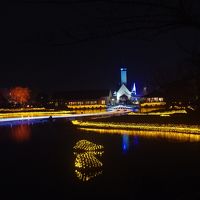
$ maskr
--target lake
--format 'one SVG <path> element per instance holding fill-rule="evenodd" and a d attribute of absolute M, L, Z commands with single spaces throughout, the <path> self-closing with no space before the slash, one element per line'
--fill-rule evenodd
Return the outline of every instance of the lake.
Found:
<path fill-rule="evenodd" d="M 63 199 L 105 199 L 109 198 L 132 199 L 200 199 L 199 183 L 200 173 L 200 141 L 180 140 L 176 138 L 148 137 L 148 134 L 136 134 L 131 136 L 126 134 L 112 134 L 104 132 L 103 135 L 96 131 L 90 131 L 78 129 L 69 122 L 64 120 L 59 120 L 52 122 L 44 121 L 39 121 L 17 122 L 12 124 L 8 123 L 0 126 L 0 197 L 6 196 L 7 199 L 15 197 L 30 199 L 50 198 Z"/>

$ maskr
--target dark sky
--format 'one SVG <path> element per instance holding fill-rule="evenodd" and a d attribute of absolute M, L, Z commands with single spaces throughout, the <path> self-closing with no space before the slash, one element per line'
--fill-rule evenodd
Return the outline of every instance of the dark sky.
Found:
<path fill-rule="evenodd" d="M 142 33 L 136 31 L 124 33 L 119 33 L 119 30 L 128 30 L 126 26 L 134 26 L 123 22 L 116 25 L 115 20 L 110 20 L 110 16 L 115 18 L 131 16 L 135 8 L 125 5 L 117 5 L 102 3 L 47 3 L 44 1 L 38 1 L 38 3 L 27 1 L 14 1 L 9 3 L 5 3 L 1 11 L 1 27 L 0 40 L 1 56 L 0 63 L 1 69 L 0 88 L 10 87 L 18 85 L 25 86 L 36 89 L 51 91 L 60 89 L 65 90 L 94 89 L 115 89 L 119 83 L 120 79 L 120 67 L 126 66 L 128 70 L 128 79 L 129 83 L 136 82 L 140 90 L 145 85 L 156 83 L 156 77 L 167 79 L 173 79 L 177 72 L 178 67 L 184 60 L 187 55 L 184 51 L 177 46 L 177 41 L 183 41 L 186 46 L 195 44 L 198 34 L 193 31 L 187 30 L 183 27 L 177 30 L 166 33 L 164 32 L 155 37 L 140 37 L 144 32 L 148 35 L 152 30 L 142 30 Z M 141 10 L 140 14 L 144 15 L 146 11 Z"/>

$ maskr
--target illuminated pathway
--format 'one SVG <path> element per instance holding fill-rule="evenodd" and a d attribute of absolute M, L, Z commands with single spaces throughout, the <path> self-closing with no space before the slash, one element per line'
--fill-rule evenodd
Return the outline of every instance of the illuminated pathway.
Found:
<path fill-rule="evenodd" d="M 115 129 L 93 128 L 78 128 L 83 131 L 96 133 L 103 134 L 119 134 L 125 136 L 139 136 L 147 138 L 159 138 L 163 139 L 179 141 L 184 142 L 200 142 L 200 135 L 196 134 L 175 132 L 159 131 L 155 131 L 137 130 L 133 130 Z M 127 139 L 126 137 L 122 139 Z"/>
<path fill-rule="evenodd" d="M 150 123 L 152 124 L 144 123 L 127 123 L 107 122 L 79 121 L 75 120 L 71 122 L 82 130 L 91 131 L 101 133 L 123 134 L 134 135 L 142 135 L 154 137 L 156 136 L 168 138 L 172 138 L 188 140 L 193 141 L 200 141 L 200 125 L 196 125 L 174 124 L 156 124 Z"/>
<path fill-rule="evenodd" d="M 125 115 L 129 113 L 129 111 L 122 111 L 104 112 L 95 113 L 81 114 L 69 114 L 69 112 L 65 111 L 61 111 L 59 112 L 28 112 L 10 113 L 1 113 L 0 116 L 0 123 L 3 122 L 8 122 L 24 120 L 28 120 L 45 119 L 49 119 L 50 115 L 52 118 L 52 119 L 65 118 L 70 120 L 81 119 L 87 117 L 107 117 L 114 116 Z"/>

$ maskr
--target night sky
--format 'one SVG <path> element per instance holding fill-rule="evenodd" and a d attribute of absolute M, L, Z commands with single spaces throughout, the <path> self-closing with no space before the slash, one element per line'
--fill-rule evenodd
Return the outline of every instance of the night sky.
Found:
<path fill-rule="evenodd" d="M 127 67 L 129 83 L 135 82 L 140 90 L 143 86 L 156 84 L 161 80 L 173 80 L 180 72 L 180 70 L 188 55 L 177 43 L 190 48 L 196 47 L 198 39 L 199 31 L 189 27 L 181 26 L 169 31 L 163 30 L 158 35 L 150 28 L 139 31 L 135 30 L 127 31 L 131 27 L 136 27 L 138 22 L 115 21 L 122 18 L 125 19 L 131 16 L 136 15 L 144 16 L 149 10 L 145 7 L 140 6 L 138 9 L 127 4 L 115 4 L 98 1 L 83 3 L 78 3 L 63 1 L 56 3 L 53 1 L 16 1 L 2 4 L 0 15 L 1 19 L 0 43 L 1 53 L 1 57 L 0 61 L 1 71 L 0 88 L 8 88 L 14 86 L 24 86 L 45 91 L 62 90 L 101 89 L 114 89 L 119 86 L 120 78 L 120 67 Z M 165 20 L 171 20 L 171 18 L 166 16 L 172 13 L 162 9 L 157 9 L 156 12 L 166 14 L 165 18 L 161 23 Z M 153 7 L 149 7 L 151 15 L 155 11 Z"/>

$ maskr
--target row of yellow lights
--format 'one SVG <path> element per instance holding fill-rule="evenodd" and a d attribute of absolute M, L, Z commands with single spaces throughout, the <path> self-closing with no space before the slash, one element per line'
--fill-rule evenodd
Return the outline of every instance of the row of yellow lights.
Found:
<path fill-rule="evenodd" d="M 163 105 L 163 106 L 166 105 L 166 102 L 144 102 L 146 103 L 141 103 L 140 106 L 150 106 Z"/>
<path fill-rule="evenodd" d="M 2 113 L 0 114 L 0 118 L 8 118 L 23 117 L 30 117 L 45 116 L 61 116 L 66 115 L 72 113 L 69 111 L 54 111 L 50 112 L 48 111 L 44 112 L 43 111 L 39 112 L 25 112 L 9 113 Z"/>
<path fill-rule="evenodd" d="M 175 114 L 187 114 L 186 110 L 173 110 L 169 111 L 161 112 L 157 112 L 143 113 L 136 113 L 132 112 L 128 114 L 130 115 L 154 115 L 165 116 L 169 116 Z"/>
<path fill-rule="evenodd" d="M 75 163 L 75 167 L 80 168 L 86 169 L 87 168 L 94 168 L 101 167 L 103 165 L 102 162 L 101 162 L 94 156 L 97 155 L 93 152 L 85 152 L 83 153 L 79 153 L 75 154 L 76 156 Z M 103 156 L 101 155 L 105 152 L 101 151 L 103 152 L 99 152 L 98 155 Z"/>
<path fill-rule="evenodd" d="M 93 151 L 105 148 L 101 145 L 96 145 L 96 144 L 91 142 L 87 140 L 82 140 L 78 141 L 74 147 L 72 148 L 77 149 L 88 151 Z"/>
<path fill-rule="evenodd" d="M 194 134 L 169 132 L 154 131 L 150 131 L 142 130 L 144 131 L 134 130 L 114 129 L 110 129 L 94 128 L 78 128 L 81 130 L 85 131 L 94 132 L 102 134 L 117 134 L 124 135 L 124 134 L 132 136 L 139 136 L 151 138 L 162 138 L 171 140 L 175 140 L 185 142 L 199 142 L 200 140 L 200 135 Z"/>
<path fill-rule="evenodd" d="M 99 175 L 102 174 L 103 171 L 99 171 L 89 172 L 85 173 L 87 172 L 81 172 L 77 170 L 75 170 L 75 173 L 78 179 L 84 182 L 86 182 L 93 178 L 94 178 Z"/>
<path fill-rule="evenodd" d="M 79 109 L 84 108 L 104 108 L 107 106 L 104 104 L 97 104 L 91 105 L 92 104 L 88 105 L 68 105 L 67 107 L 72 109 L 81 108 Z"/>
<path fill-rule="evenodd" d="M 0 112 L 13 112 L 24 111 L 28 111 L 33 110 L 31 111 L 37 110 L 35 111 L 40 110 L 46 110 L 46 108 L 42 107 L 38 108 L 34 108 L 33 106 L 33 108 L 29 107 L 25 108 L 9 108 L 11 109 L 7 108 L 8 109 L 4 108 L 0 109 Z"/>
<path fill-rule="evenodd" d="M 71 122 L 76 126 L 85 127 L 91 127 L 96 128 L 94 127 L 103 128 L 124 129 L 144 130 L 150 131 L 175 132 L 196 134 L 200 134 L 200 126 L 198 125 L 186 125 L 168 124 L 157 124 L 139 123 L 123 123 L 105 122 L 96 122 L 86 121 L 82 122 L 82 121 L 75 120 Z"/>

